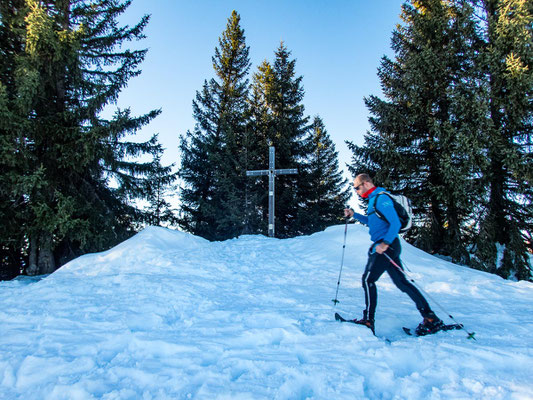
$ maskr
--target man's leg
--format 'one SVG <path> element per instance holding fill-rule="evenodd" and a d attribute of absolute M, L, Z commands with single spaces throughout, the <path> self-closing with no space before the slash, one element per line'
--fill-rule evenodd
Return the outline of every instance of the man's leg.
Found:
<path fill-rule="evenodd" d="M 417 308 L 423 317 L 429 310 L 431 312 L 430 307 L 427 301 L 417 288 L 410 282 L 406 278 L 403 272 L 400 272 L 396 267 L 391 265 L 387 270 L 392 279 L 394 283 L 400 290 L 408 295 L 415 303 Z M 397 260 L 394 261 L 398 264 Z"/>
<path fill-rule="evenodd" d="M 386 268 L 388 273 L 397 287 L 411 298 L 415 302 L 416 306 L 423 318 L 423 321 L 418 326 L 415 331 L 417 335 L 424 335 L 436 332 L 443 326 L 443 322 L 435 314 L 431 309 L 427 301 L 417 288 L 410 282 L 407 279 L 402 266 L 400 258 L 401 248 L 399 239 L 396 239 L 389 248 L 387 253 L 391 258 L 400 268 L 397 267 L 387 259 L 390 262 Z"/>
<path fill-rule="evenodd" d="M 401 270 L 391 263 L 385 256 L 380 256 L 386 259 L 387 263 L 386 269 L 393 282 L 400 290 L 408 295 L 415 303 L 417 308 L 423 317 L 425 317 L 427 313 L 432 312 L 427 301 L 417 288 L 410 282 L 406 278 L 400 259 L 401 247 L 399 239 L 396 239 L 391 245 L 387 253 L 396 264 L 402 268 Z"/>
<path fill-rule="evenodd" d="M 379 256 L 376 252 L 368 255 L 369 256 L 365 271 L 362 277 L 362 284 L 365 294 L 365 300 L 366 308 L 364 312 L 364 319 L 374 321 L 377 302 L 377 293 L 376 282 L 386 269 L 387 265 L 383 262 L 384 256 Z"/>

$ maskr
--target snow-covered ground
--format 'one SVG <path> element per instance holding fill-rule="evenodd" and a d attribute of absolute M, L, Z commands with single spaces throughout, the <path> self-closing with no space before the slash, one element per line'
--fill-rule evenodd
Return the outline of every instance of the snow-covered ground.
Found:
<path fill-rule="evenodd" d="M 467 340 L 465 331 L 451 331 L 420 338 L 405 336 L 401 326 L 415 327 L 421 319 L 410 299 L 396 288 L 386 274 L 378 282 L 379 299 L 375 338 L 366 327 L 337 323 L 333 317 L 335 310 L 346 316 L 360 317 L 364 304 L 360 282 L 369 241 L 365 227 L 350 224 L 338 306 L 333 305 L 341 259 L 344 226 L 333 227 L 311 236 L 284 240 L 248 235 L 234 240 L 212 243 L 186 233 L 151 227 L 107 252 L 80 257 L 41 281 L 21 280 L 0 283 L 0 399 L 417 399 L 533 399 L 533 283 L 514 282 L 442 261 L 404 243 L 403 258 L 416 282 L 468 329 L 476 332 L 477 341 Z M 432 302 L 434 310 L 444 319 L 445 313 Z"/>

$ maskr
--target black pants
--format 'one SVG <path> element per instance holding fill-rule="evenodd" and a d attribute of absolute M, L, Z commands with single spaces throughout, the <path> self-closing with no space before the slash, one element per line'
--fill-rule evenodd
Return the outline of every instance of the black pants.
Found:
<path fill-rule="evenodd" d="M 377 301 L 377 295 L 376 282 L 386 270 L 393 282 L 400 290 L 408 295 L 415 303 L 418 310 L 424 315 L 430 308 L 426 300 L 417 288 L 407 280 L 403 270 L 400 259 L 401 247 L 399 238 L 396 238 L 389 247 L 386 252 L 396 264 L 402 268 L 401 272 L 396 266 L 395 267 L 385 255 L 374 252 L 374 245 L 370 248 L 368 260 L 362 279 L 362 283 L 365 294 L 365 301 L 366 307 L 365 314 L 367 319 L 374 320 Z"/>

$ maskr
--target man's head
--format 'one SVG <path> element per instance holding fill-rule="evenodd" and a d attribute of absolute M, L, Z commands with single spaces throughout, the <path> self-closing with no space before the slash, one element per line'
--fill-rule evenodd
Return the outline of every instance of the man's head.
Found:
<path fill-rule="evenodd" d="M 360 174 L 355 177 L 353 183 L 353 185 L 355 189 L 357 194 L 361 195 L 363 194 L 374 187 L 374 184 L 372 180 L 368 174 L 364 173 L 365 174 Z"/>

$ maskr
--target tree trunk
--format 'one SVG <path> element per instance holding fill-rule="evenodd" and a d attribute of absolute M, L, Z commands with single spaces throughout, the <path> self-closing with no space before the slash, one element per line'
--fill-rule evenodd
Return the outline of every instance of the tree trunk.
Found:
<path fill-rule="evenodd" d="M 32 234 L 29 241 L 30 242 L 29 255 L 29 264 L 27 268 L 26 269 L 26 274 L 31 276 L 38 275 L 39 271 L 39 269 L 37 263 L 37 251 L 38 253 L 37 239 L 35 234 Z"/>
<path fill-rule="evenodd" d="M 42 233 L 40 237 L 40 247 L 38 260 L 39 270 L 39 274 L 50 274 L 56 270 L 56 266 L 53 251 L 53 241 L 51 233 Z"/>

